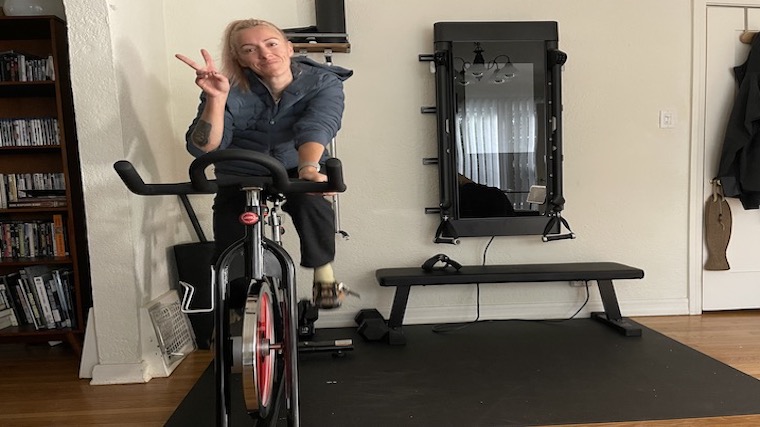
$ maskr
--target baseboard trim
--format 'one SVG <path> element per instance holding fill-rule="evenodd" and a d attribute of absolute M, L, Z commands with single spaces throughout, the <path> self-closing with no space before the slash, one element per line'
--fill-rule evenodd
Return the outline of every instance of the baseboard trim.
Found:
<path fill-rule="evenodd" d="M 93 367 L 91 385 L 107 385 L 122 384 L 145 383 L 151 379 L 147 364 L 143 362 L 132 364 L 98 364 Z"/>

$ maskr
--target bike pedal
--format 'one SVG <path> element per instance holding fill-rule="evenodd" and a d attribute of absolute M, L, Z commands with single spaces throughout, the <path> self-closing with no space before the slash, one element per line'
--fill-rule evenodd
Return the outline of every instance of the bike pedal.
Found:
<path fill-rule="evenodd" d="M 346 295 L 350 295 L 360 299 L 361 297 L 359 293 L 352 290 L 347 286 L 342 283 L 338 283 L 338 293 L 342 292 L 346 294 Z"/>

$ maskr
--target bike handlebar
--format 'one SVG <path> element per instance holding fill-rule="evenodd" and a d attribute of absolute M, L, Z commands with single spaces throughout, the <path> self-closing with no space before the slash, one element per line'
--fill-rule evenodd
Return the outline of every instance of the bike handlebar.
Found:
<path fill-rule="evenodd" d="M 272 181 L 268 188 L 269 190 L 285 194 L 292 193 L 313 193 L 344 192 L 347 188 L 343 181 L 342 164 L 338 158 L 327 159 L 325 166 L 328 182 L 315 182 L 289 178 L 286 170 L 282 163 L 268 155 L 247 150 L 233 149 L 228 149 L 209 153 L 195 159 L 190 166 L 190 177 L 194 188 L 202 192 L 217 192 L 217 187 L 216 183 L 207 179 L 204 170 L 211 164 L 228 161 L 245 161 L 265 167 L 270 172 Z M 242 177 L 241 184 L 245 185 L 246 179 Z"/>
<path fill-rule="evenodd" d="M 171 195 L 194 194 L 210 194 L 207 192 L 199 191 L 194 188 L 190 182 L 169 184 L 146 184 L 134 167 L 129 161 L 121 160 L 114 163 L 114 168 L 129 190 L 135 194 L 146 196 Z"/>
<path fill-rule="evenodd" d="M 289 178 L 286 170 L 280 161 L 264 154 L 246 150 L 228 149 L 209 153 L 197 158 L 191 163 L 189 171 L 191 182 L 167 184 L 146 184 L 130 162 L 125 160 L 118 161 L 114 164 L 114 168 L 129 190 L 135 194 L 147 196 L 193 194 L 212 194 L 217 192 L 218 188 L 216 181 L 207 179 L 205 173 L 205 169 L 212 164 L 227 161 L 244 161 L 254 163 L 262 166 L 271 172 L 271 177 L 241 177 L 240 186 L 246 186 L 248 182 L 257 185 L 262 185 L 271 192 L 286 193 L 311 193 L 344 192 L 346 188 L 343 177 L 341 160 L 334 158 L 327 159 L 325 164 L 326 174 L 328 178 L 328 182 L 315 182 Z"/>

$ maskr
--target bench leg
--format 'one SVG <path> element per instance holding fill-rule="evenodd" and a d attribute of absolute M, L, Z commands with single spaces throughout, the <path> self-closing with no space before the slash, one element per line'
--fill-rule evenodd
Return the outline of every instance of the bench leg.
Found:
<path fill-rule="evenodd" d="M 389 343 L 392 345 L 403 345 L 407 342 L 403 333 L 402 326 L 411 286 L 397 286 L 396 289 L 388 322 L 389 331 L 388 336 Z"/>
<path fill-rule="evenodd" d="M 641 336 L 641 328 L 630 321 L 622 317 L 620 311 L 619 306 L 612 282 L 611 280 L 598 280 L 597 282 L 603 305 L 605 312 L 592 312 L 591 317 L 612 327 L 625 336 Z"/>

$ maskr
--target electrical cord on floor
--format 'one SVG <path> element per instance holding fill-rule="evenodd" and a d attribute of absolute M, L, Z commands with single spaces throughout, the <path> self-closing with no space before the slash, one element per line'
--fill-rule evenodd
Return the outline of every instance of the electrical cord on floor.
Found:
<path fill-rule="evenodd" d="M 445 333 L 460 330 L 478 322 L 480 318 L 480 284 L 476 282 L 476 317 L 474 320 L 467 322 L 449 323 L 432 326 L 432 331 L 436 333 Z M 482 265 L 486 266 L 487 252 L 495 237 L 496 236 L 491 236 L 491 237 L 483 251 Z"/>
<path fill-rule="evenodd" d="M 575 318 L 586 306 L 588 303 L 590 298 L 590 294 L 588 282 L 585 282 L 585 286 L 586 294 L 585 299 L 583 303 L 573 315 L 567 318 L 557 319 L 512 319 L 510 320 L 525 322 L 530 322 L 553 323 L 559 323 L 571 320 Z"/>
<path fill-rule="evenodd" d="M 476 317 L 473 321 L 466 322 L 450 323 L 435 325 L 432 327 L 432 331 L 436 333 L 443 333 L 457 331 L 465 328 L 473 324 L 480 322 L 480 284 L 476 282 Z M 590 297 L 589 285 L 587 281 L 585 283 L 584 281 L 586 293 L 584 302 L 576 311 L 573 315 L 568 318 L 560 319 L 512 319 L 518 321 L 542 322 L 549 323 L 558 323 L 574 319 L 586 306 L 588 304 Z M 482 261 L 482 265 L 486 266 L 487 252 L 495 237 L 496 236 L 492 236 L 484 249 Z"/>
<path fill-rule="evenodd" d="M 586 292 L 586 296 L 584 301 L 580 308 L 576 311 L 573 315 L 566 319 L 562 319 L 562 321 L 567 320 L 571 320 L 575 318 L 583 309 L 588 303 L 590 298 L 590 295 L 589 286 L 588 281 L 584 282 Z"/>

